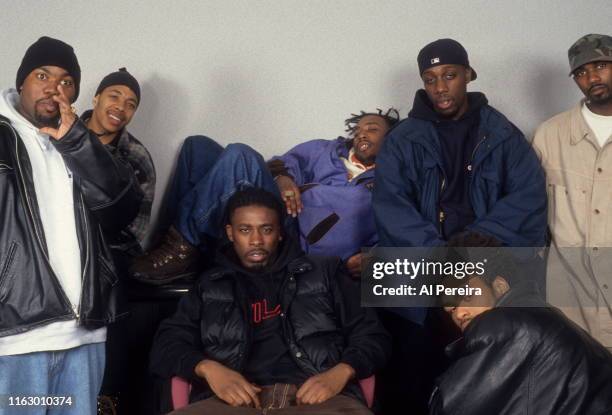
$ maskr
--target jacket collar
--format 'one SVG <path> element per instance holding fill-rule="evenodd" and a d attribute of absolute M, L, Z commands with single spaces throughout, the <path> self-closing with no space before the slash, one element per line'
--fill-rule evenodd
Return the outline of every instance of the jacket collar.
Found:
<path fill-rule="evenodd" d="M 287 265 L 287 271 L 293 275 L 297 275 L 302 274 L 309 271 L 313 269 L 313 265 L 311 261 L 307 256 L 303 256 L 292 261 Z M 234 275 L 238 272 L 229 268 L 218 267 L 218 268 L 211 270 L 210 274 L 208 279 L 213 280 L 219 280 L 232 275 Z"/>
<path fill-rule="evenodd" d="M 479 145 L 482 140 L 487 140 L 486 147 L 483 151 L 479 151 L 475 153 L 474 166 L 478 165 L 484 159 L 500 144 L 512 136 L 513 132 L 512 125 L 504 116 L 495 109 L 487 104 L 480 107 L 480 123 L 478 131 L 479 141 Z M 406 120 L 412 125 L 420 125 L 422 129 L 415 128 L 411 128 L 406 131 L 412 130 L 405 138 L 421 145 L 432 155 L 431 163 L 436 164 L 442 169 L 441 152 L 439 140 L 437 138 L 437 133 L 434 122 L 412 117 L 410 117 Z M 418 133 L 411 133 L 417 129 Z"/>
<path fill-rule="evenodd" d="M 263 275 L 279 272 L 285 270 L 289 273 L 296 275 L 309 271 L 313 268 L 311 261 L 305 256 L 299 245 L 291 237 L 287 236 L 279 246 L 279 250 L 273 264 L 272 264 L 262 271 Z M 233 275 L 239 274 L 250 275 L 250 271 L 244 268 L 239 264 L 231 243 L 227 243 L 217 250 L 215 257 L 216 268 L 212 270 L 208 276 L 209 280 L 216 280 Z"/>
<path fill-rule="evenodd" d="M 597 146 L 598 146 L 593 139 L 593 135 L 591 131 L 582 114 L 582 107 L 585 103 L 585 99 L 582 99 L 578 105 L 573 108 L 570 112 L 570 142 L 572 145 L 576 145 L 580 142 L 585 139 Z"/>

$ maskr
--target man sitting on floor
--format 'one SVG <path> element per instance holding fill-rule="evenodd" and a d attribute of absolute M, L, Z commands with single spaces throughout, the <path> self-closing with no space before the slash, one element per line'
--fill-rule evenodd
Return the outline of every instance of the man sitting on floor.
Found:
<path fill-rule="evenodd" d="M 250 187 L 234 193 L 227 203 L 225 232 L 231 243 L 219 250 L 213 268 L 203 274 L 188 295 L 181 300 L 174 316 L 161 323 L 151 353 L 151 371 L 164 379 L 177 375 L 192 381 L 191 402 L 198 401 L 176 413 L 255 414 L 266 408 L 290 407 L 285 413 L 371 414 L 364 404 L 357 380 L 371 375 L 385 364 L 391 340 L 378 321 L 374 310 L 359 307 L 359 283 L 346 275 L 338 258 L 306 255 L 284 234 L 282 224 L 283 208 L 277 197 L 267 191 Z M 242 408 L 236 409 L 231 407 L 252 407 L 252 412 Z M 276 392 L 283 390 L 279 400 Z"/>

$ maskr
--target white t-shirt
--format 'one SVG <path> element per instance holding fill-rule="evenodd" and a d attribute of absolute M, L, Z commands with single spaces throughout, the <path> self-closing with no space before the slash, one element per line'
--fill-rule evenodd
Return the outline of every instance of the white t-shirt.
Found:
<path fill-rule="evenodd" d="M 586 122 L 595 135 L 600 147 L 605 147 L 604 146 L 612 134 L 612 116 L 605 116 L 593 113 L 588 107 L 585 102 L 582 106 L 582 114 Z"/>

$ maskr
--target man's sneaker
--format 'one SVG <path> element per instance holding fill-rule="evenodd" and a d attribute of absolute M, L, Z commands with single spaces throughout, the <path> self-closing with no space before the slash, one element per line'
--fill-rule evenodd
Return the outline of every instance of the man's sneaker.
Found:
<path fill-rule="evenodd" d="M 168 231 L 165 235 L 160 246 L 142 256 L 135 258 L 129 271 L 131 276 L 135 279 L 144 283 L 156 285 L 161 285 L 177 279 L 194 277 L 198 270 L 198 265 L 200 253 L 197 248 L 191 245 L 174 227 L 170 227 Z"/>

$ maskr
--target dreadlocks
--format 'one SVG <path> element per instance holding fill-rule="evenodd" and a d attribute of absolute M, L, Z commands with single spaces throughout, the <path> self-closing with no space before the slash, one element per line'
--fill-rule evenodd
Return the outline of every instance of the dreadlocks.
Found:
<path fill-rule="evenodd" d="M 360 111 L 360 114 L 351 114 L 351 117 L 345 120 L 346 131 L 351 137 L 354 135 L 356 127 L 359 122 L 363 117 L 371 115 L 379 116 L 384 119 L 387 124 L 389 128 L 391 128 L 398 123 L 400 118 L 399 113 L 395 108 L 391 107 L 387 111 L 383 113 L 382 109 L 377 108 L 377 112 L 370 112 Z"/>

